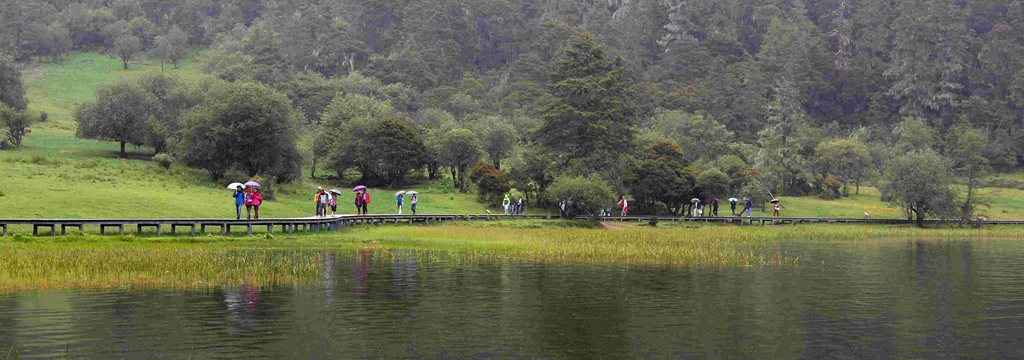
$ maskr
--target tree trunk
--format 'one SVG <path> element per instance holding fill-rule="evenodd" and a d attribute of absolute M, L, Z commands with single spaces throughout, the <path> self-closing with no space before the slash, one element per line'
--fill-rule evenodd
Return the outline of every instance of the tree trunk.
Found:
<path fill-rule="evenodd" d="M 128 59 L 126 58 L 122 58 L 123 64 L 123 69 L 126 70 L 128 69 Z"/>
<path fill-rule="evenodd" d="M 126 142 L 122 141 L 121 143 L 120 141 L 120 158 L 126 158 Z"/>
<path fill-rule="evenodd" d="M 172 62 L 173 66 L 174 69 L 178 69 L 177 60 L 173 60 Z"/>
<path fill-rule="evenodd" d="M 860 178 L 859 176 L 855 179 L 856 183 L 855 194 L 858 195 L 859 195 L 859 190 Z"/>

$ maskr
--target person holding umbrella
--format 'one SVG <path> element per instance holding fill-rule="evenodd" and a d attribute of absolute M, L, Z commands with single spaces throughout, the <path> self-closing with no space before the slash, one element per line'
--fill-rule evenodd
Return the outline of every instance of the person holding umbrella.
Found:
<path fill-rule="evenodd" d="M 399 191 L 401 192 L 396 193 L 396 204 L 398 208 L 398 215 L 402 215 L 402 210 L 404 203 L 404 191 Z"/>
<path fill-rule="evenodd" d="M 235 186 L 235 190 L 233 196 L 236 208 L 236 220 L 240 220 L 241 210 L 242 206 L 244 205 L 245 201 L 244 185 L 240 184 L 231 184 Z"/>
<path fill-rule="evenodd" d="M 773 218 L 778 218 L 780 214 L 780 201 L 777 199 L 772 199 L 770 202 L 774 204 L 773 209 Z"/>
<path fill-rule="evenodd" d="M 700 204 L 701 202 L 699 198 L 692 198 L 690 202 L 693 204 L 692 216 L 695 217 L 699 217 L 699 212 Z"/>
<path fill-rule="evenodd" d="M 332 216 L 336 216 L 337 206 L 337 200 L 339 196 L 340 198 L 341 192 L 333 188 L 330 192 L 330 198 L 328 204 L 328 205 L 331 209 Z"/>
<path fill-rule="evenodd" d="M 414 216 L 415 215 L 416 215 L 417 210 L 418 198 L 418 193 L 414 191 L 407 192 L 407 194 L 410 194 L 411 198 L 410 197 L 411 210 Z"/>
<path fill-rule="evenodd" d="M 253 205 L 252 188 L 246 188 L 245 190 L 244 205 L 246 206 L 247 214 L 247 219 L 251 219 L 252 207 Z"/>
<path fill-rule="evenodd" d="M 362 194 L 358 193 L 356 193 L 354 201 L 355 206 L 357 210 L 357 215 L 364 215 L 362 211 L 363 205 L 363 198 Z"/>
<path fill-rule="evenodd" d="M 258 186 L 253 188 L 253 206 L 255 214 L 253 219 L 259 220 L 259 209 L 263 201 L 263 197 Z"/>

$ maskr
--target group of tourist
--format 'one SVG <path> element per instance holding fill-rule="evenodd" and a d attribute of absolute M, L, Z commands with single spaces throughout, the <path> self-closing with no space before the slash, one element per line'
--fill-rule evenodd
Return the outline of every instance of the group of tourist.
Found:
<path fill-rule="evenodd" d="M 523 215 L 525 212 L 526 199 L 522 196 L 517 198 L 514 194 L 506 194 L 503 199 L 502 204 L 506 215 Z"/>
<path fill-rule="evenodd" d="M 683 214 L 694 217 L 703 217 L 705 213 L 705 207 L 708 207 L 709 217 L 719 217 L 719 200 L 715 197 L 709 197 L 707 203 L 702 204 L 703 202 L 698 198 L 691 199 L 690 203 L 683 206 Z M 736 212 L 738 199 L 734 198 L 729 198 L 732 216 L 740 216 L 744 213 L 751 218 L 754 201 L 748 198 L 743 198 L 745 205 L 743 209 L 739 214 Z M 624 195 L 619 200 L 618 205 L 621 210 L 620 216 L 627 216 L 629 212 L 628 201 Z M 781 201 L 777 199 L 772 199 L 773 207 L 773 218 L 778 218 L 780 215 Z M 612 216 L 611 209 L 602 209 L 602 216 Z M 560 208 L 564 211 L 566 202 L 560 203 Z M 568 199 L 570 207 L 572 199 Z"/>
<path fill-rule="evenodd" d="M 240 219 L 242 206 L 246 206 L 247 219 L 253 219 L 253 215 L 258 221 L 259 217 L 259 208 L 263 201 L 263 197 L 258 187 L 245 188 L 243 185 L 237 186 L 233 195 L 235 200 L 236 212 L 236 219 Z"/>
<path fill-rule="evenodd" d="M 405 198 L 404 193 L 397 193 L 396 196 L 396 203 L 398 210 L 398 215 L 402 215 L 403 207 L 405 202 Z M 410 196 L 410 209 L 413 215 L 416 215 L 418 200 L 418 194 L 413 192 Z"/>

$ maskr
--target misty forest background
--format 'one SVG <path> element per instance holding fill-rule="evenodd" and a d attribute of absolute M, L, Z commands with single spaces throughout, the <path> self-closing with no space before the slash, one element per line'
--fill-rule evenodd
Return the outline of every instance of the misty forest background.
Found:
<path fill-rule="evenodd" d="M 1024 1 L 866 0 L 853 1 L 695 0 L 20 0 L 0 3 L 0 52 L 7 57 L 0 69 L 50 58 L 58 62 L 71 51 L 94 51 L 120 58 L 127 69 L 141 54 L 173 66 L 197 52 L 210 78 L 191 82 L 168 75 L 154 75 L 101 87 L 96 98 L 75 110 L 79 136 L 152 147 L 161 163 L 177 162 L 206 170 L 215 181 L 234 172 L 280 182 L 327 175 L 341 183 L 346 172 L 358 171 L 360 184 L 399 186 L 419 177 L 433 179 L 450 176 L 456 187 L 494 203 L 512 187 L 547 205 L 575 196 L 578 213 L 592 212 L 627 194 L 640 212 L 682 213 L 692 197 L 750 197 L 762 201 L 779 195 L 835 198 L 857 192 L 861 184 L 880 187 L 883 199 L 916 215 L 970 217 L 984 198 L 975 193 L 992 172 L 1014 172 L 1024 163 Z M 0 70 L 0 100 L 9 148 L 20 144 L 18 129 L 41 119 L 27 111 L 22 89 Z"/>

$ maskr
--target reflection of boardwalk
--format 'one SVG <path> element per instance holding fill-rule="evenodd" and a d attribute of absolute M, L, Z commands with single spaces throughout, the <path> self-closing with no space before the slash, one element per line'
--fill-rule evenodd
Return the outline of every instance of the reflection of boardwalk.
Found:
<path fill-rule="evenodd" d="M 220 234 L 231 234 L 233 228 L 245 227 L 247 234 L 252 234 L 254 228 L 264 227 L 268 233 L 273 233 L 278 227 L 283 232 L 335 231 L 347 227 L 363 225 L 408 224 L 448 221 L 486 221 L 511 218 L 520 219 L 554 219 L 556 215 L 522 215 L 508 216 L 485 214 L 473 215 L 341 215 L 325 217 L 290 218 L 250 220 L 218 219 L 13 219 L 0 219 L 0 236 L 7 235 L 9 226 L 32 226 L 34 236 L 38 235 L 41 229 L 45 229 L 51 236 L 56 235 L 58 227 L 61 234 L 65 234 L 68 228 L 76 228 L 80 231 L 84 231 L 86 226 L 97 226 L 101 235 L 109 229 L 116 228 L 119 235 L 125 233 L 125 227 L 135 226 L 137 234 L 151 228 L 158 235 L 162 235 L 165 227 L 170 229 L 171 234 L 176 234 L 179 228 L 187 228 L 189 235 L 194 236 L 198 233 L 205 233 L 208 227 L 218 228 Z M 718 223 L 742 225 L 773 225 L 810 223 L 831 224 L 860 224 L 905 225 L 916 224 L 916 221 L 903 219 L 808 218 L 732 217 L 665 217 L 658 221 Z M 651 220 L 651 216 L 628 216 L 624 217 L 597 217 L 592 219 L 600 221 L 625 221 L 646 222 Z M 1024 225 L 1024 220 L 986 220 L 979 223 L 983 225 Z M 924 220 L 923 224 L 930 225 L 960 222 L 958 220 Z"/>

